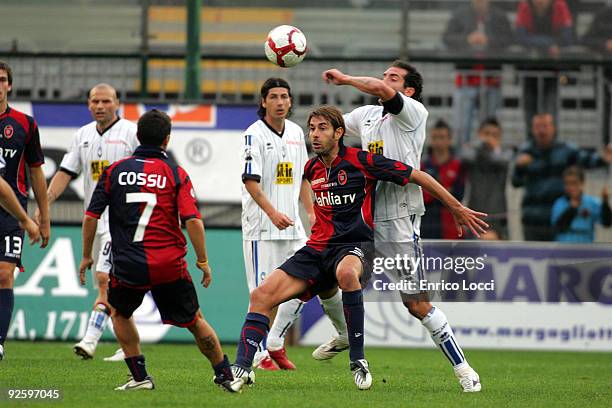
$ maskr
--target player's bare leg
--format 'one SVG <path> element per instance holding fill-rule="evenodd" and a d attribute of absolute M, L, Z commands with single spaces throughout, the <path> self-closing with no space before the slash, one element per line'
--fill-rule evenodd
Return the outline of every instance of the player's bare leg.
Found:
<path fill-rule="evenodd" d="M 195 322 L 186 328 L 192 333 L 200 351 L 210 362 L 215 373 L 213 381 L 226 390 L 232 392 L 238 391 L 241 386 L 240 382 L 234 380 L 228 358 L 223 353 L 217 334 L 204 318 L 200 310 L 198 310 Z"/>
<path fill-rule="evenodd" d="M 319 293 L 320 302 L 325 313 L 330 319 L 337 332 L 330 340 L 316 348 L 312 354 L 313 358 L 317 360 L 327 360 L 332 358 L 341 352 L 349 348 L 346 324 L 343 308 L 342 297 L 341 293 L 337 287 L 329 291 Z"/>
<path fill-rule="evenodd" d="M 478 392 L 482 389 L 479 377 L 475 371 L 468 363 L 461 348 L 459 346 L 456 340 L 452 329 L 445 315 L 442 311 L 431 304 L 426 294 L 406 296 L 403 300 L 405 305 L 410 313 L 418 319 L 429 332 L 431 337 L 434 342 L 440 349 L 452 365 L 454 372 L 460 383 L 464 392 Z"/>
<path fill-rule="evenodd" d="M 122 386 L 115 388 L 115 390 L 123 391 L 130 390 L 151 390 L 155 388 L 152 379 L 148 374 L 146 370 L 145 359 L 141 352 L 140 345 L 140 339 L 133 317 L 127 318 L 113 309 L 113 325 L 116 336 L 125 354 L 125 361 L 133 378 Z"/>
<path fill-rule="evenodd" d="M 361 284 L 359 279 L 363 270 L 361 259 L 354 255 L 347 255 L 341 260 L 336 269 L 336 276 L 339 286 L 342 290 L 342 298 L 344 307 L 344 311 L 347 327 L 349 344 L 350 366 L 356 386 L 361 390 L 366 390 L 370 388 L 372 383 L 372 377 L 369 371 L 369 366 L 367 361 L 364 356 L 364 310 L 362 289 Z"/>
<path fill-rule="evenodd" d="M 82 340 L 74 346 L 74 352 L 84 359 L 89 359 L 93 358 L 98 343 L 103 333 L 111 313 L 111 309 L 109 304 L 107 295 L 109 278 L 108 273 L 97 271 L 95 275 L 98 287 L 98 295 L 94 303 L 93 309 L 90 315 L 86 332 Z"/>
<path fill-rule="evenodd" d="M 305 281 L 292 276 L 277 268 L 265 280 L 261 285 L 251 292 L 250 297 L 249 312 L 246 317 L 241 332 L 235 363 L 233 367 L 235 377 L 242 379 L 245 384 L 253 383 L 254 375 L 251 369 L 253 358 L 259 344 L 266 335 L 269 329 L 270 318 L 273 308 L 281 303 L 298 295 L 306 290 L 307 286 Z"/>
<path fill-rule="evenodd" d="M 13 291 L 14 281 L 14 274 L 16 266 L 14 263 L 4 262 L 0 262 L 0 362 L 4 357 L 4 345 L 12 316 L 14 305 L 14 295 Z"/>

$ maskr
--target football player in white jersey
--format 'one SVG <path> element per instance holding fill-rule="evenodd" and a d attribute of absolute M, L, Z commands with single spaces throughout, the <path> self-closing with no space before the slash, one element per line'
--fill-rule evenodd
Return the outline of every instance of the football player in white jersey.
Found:
<path fill-rule="evenodd" d="M 282 78 L 268 78 L 261 87 L 261 98 L 258 114 L 260 118 L 244 132 L 242 206 L 243 251 L 248 285 L 250 293 L 273 271 L 306 243 L 306 233 L 299 216 L 299 201 L 301 201 L 311 223 L 315 221 L 309 184 L 302 178 L 304 166 L 308 159 L 304 135 L 300 127 L 288 119 L 292 105 L 290 85 Z M 262 343 L 253 365 L 266 370 L 295 369 L 294 364 L 285 356 L 284 339 L 288 329 L 299 316 L 303 307 L 303 301 L 294 299 L 280 305 L 267 339 L 267 345 Z"/>
<path fill-rule="evenodd" d="M 322 75 L 324 81 L 336 85 L 349 85 L 365 93 L 378 97 L 380 104 L 360 107 L 344 115 L 347 135 L 360 136 L 363 149 L 406 163 L 416 168 L 420 168 L 421 156 L 426 136 L 426 124 L 428 112 L 421 101 L 423 78 L 413 66 L 404 61 L 398 60 L 392 63 L 383 74 L 383 79 L 349 76 L 336 69 L 326 70 Z M 401 187 L 384 181 L 377 189 L 375 208 L 375 239 L 377 256 L 395 258 L 398 245 L 405 256 L 418 257 L 423 254 L 419 231 L 421 217 L 425 211 L 421 187 L 411 183 Z M 432 339 L 451 363 L 464 392 L 479 392 L 481 388 L 479 376 L 469 365 L 457 341 L 444 313 L 430 303 L 427 294 L 417 291 L 401 291 L 403 303 L 410 313 L 418 319 L 429 332 Z M 400 271 L 392 271 L 395 275 L 392 279 L 422 280 L 423 271 L 419 269 L 407 276 Z"/>
<path fill-rule="evenodd" d="M 120 104 L 115 89 L 110 85 L 102 83 L 91 88 L 88 98 L 88 107 L 94 121 L 78 129 L 69 150 L 65 155 L 58 170 L 50 182 L 47 193 L 51 205 L 64 191 L 71 181 L 82 174 L 84 185 L 84 208 L 88 207 L 95 186 L 105 167 L 120 159 L 130 156 L 139 144 L 136 135 L 137 126 L 133 122 L 118 117 L 117 112 Z M 82 340 L 74 346 L 74 352 L 84 359 L 92 358 L 110 315 L 110 308 L 107 297 L 107 292 L 111 262 L 111 242 L 107 210 L 102 214 L 96 238 L 99 247 L 95 272 L 98 292 L 85 334 Z M 123 356 L 120 348 L 116 355 L 104 360 L 123 361 Z"/>

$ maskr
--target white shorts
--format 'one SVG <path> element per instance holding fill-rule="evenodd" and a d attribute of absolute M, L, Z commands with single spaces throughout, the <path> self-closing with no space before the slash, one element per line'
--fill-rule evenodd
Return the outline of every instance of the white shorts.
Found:
<path fill-rule="evenodd" d="M 417 215 L 411 215 L 411 216 L 376 222 L 374 231 L 375 245 L 375 257 L 394 258 L 398 255 L 403 256 L 405 255 L 411 258 L 419 259 L 423 256 L 423 252 L 420 234 L 421 216 Z M 396 269 L 384 270 L 388 277 L 393 282 L 398 282 L 404 280 L 414 283 L 415 287 L 419 287 L 419 281 L 424 279 L 424 272 L 419 264 L 416 270 Z M 415 294 L 423 292 L 417 289 L 413 290 L 401 290 L 401 293 L 410 294 Z"/>
<path fill-rule="evenodd" d="M 98 252 L 96 257 L 95 262 L 96 267 L 94 272 L 102 272 L 108 274 L 110 273 L 112 267 L 111 250 L 111 236 L 109 230 L 100 234 L 96 234 L 96 237 L 94 243 L 94 253 Z"/>
<path fill-rule="evenodd" d="M 243 250 L 248 289 L 251 292 L 260 285 L 267 275 L 272 272 L 305 245 L 307 239 L 298 239 L 294 240 L 243 240 Z"/>

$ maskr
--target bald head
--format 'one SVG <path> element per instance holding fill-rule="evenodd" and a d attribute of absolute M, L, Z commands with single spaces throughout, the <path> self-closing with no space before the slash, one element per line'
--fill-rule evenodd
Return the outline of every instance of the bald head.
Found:
<path fill-rule="evenodd" d="M 111 93 L 114 98 L 114 99 L 118 100 L 117 92 L 116 91 L 114 87 L 109 84 L 105 83 L 100 83 L 92 87 L 90 91 L 89 90 L 88 98 L 91 98 L 93 92 L 94 93 L 101 90 L 104 91 Z"/>
<path fill-rule="evenodd" d="M 117 120 L 117 111 L 119 108 L 119 102 L 116 91 L 113 87 L 105 83 L 100 83 L 92 88 L 89 93 L 88 102 L 88 107 L 94 120 L 97 122 L 97 128 L 101 133 Z"/>

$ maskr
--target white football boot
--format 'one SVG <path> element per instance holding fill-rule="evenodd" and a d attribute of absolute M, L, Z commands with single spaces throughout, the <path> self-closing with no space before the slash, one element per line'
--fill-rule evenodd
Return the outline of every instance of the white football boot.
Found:
<path fill-rule="evenodd" d="M 155 387 L 151 377 L 147 376 L 144 380 L 140 381 L 136 381 L 132 378 L 125 384 L 121 386 L 115 388 L 114 390 L 120 391 L 133 390 L 151 390 L 155 389 Z"/>
<path fill-rule="evenodd" d="M 232 364 L 231 368 L 234 379 L 240 379 L 243 383 L 238 387 L 238 391 L 243 385 L 253 386 L 255 381 L 255 374 L 254 370 L 247 370 L 242 367 L 238 365 Z"/>
<path fill-rule="evenodd" d="M 346 350 L 349 348 L 348 337 L 336 335 L 326 343 L 322 344 L 313 351 L 312 356 L 315 360 L 326 360 L 330 359 L 334 357 L 341 352 Z"/>
<path fill-rule="evenodd" d="M 122 349 L 120 348 L 115 351 L 115 352 L 112 356 L 106 357 L 102 360 L 108 362 L 113 362 L 124 361 L 125 359 L 125 355 Z"/>
<path fill-rule="evenodd" d="M 74 345 L 73 349 L 76 354 L 85 360 L 89 359 L 93 359 L 97 345 L 97 342 L 93 341 L 87 341 L 84 339 L 78 343 Z"/>
<path fill-rule="evenodd" d="M 350 363 L 350 368 L 352 372 L 354 377 L 354 381 L 358 389 L 363 390 L 367 390 L 371 387 L 372 383 L 372 377 L 369 368 L 368 362 L 364 359 L 360 359 Z"/>
<path fill-rule="evenodd" d="M 4 350 L 2 345 L 0 345 L 0 361 L 4 359 Z"/>
<path fill-rule="evenodd" d="M 472 367 L 468 366 L 455 370 L 455 374 L 458 379 L 461 386 L 464 392 L 481 392 L 481 385 L 480 381 L 479 376 Z"/>

